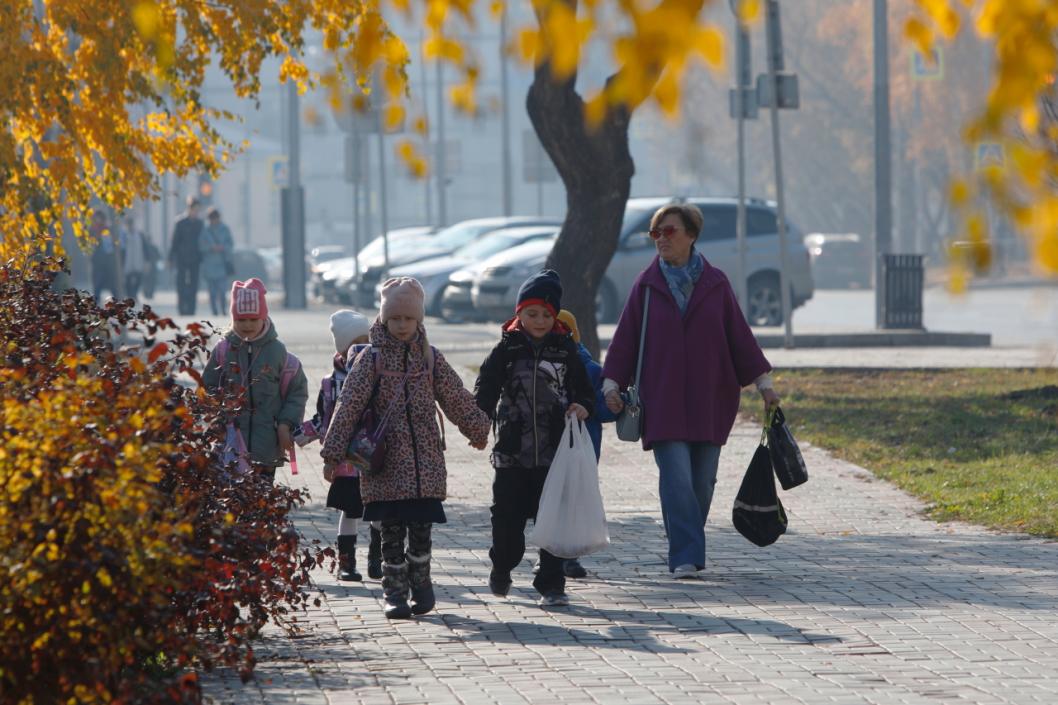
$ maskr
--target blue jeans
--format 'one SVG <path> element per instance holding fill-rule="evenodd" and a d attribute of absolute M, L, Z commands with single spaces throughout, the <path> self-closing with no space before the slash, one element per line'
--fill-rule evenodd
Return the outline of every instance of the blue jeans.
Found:
<path fill-rule="evenodd" d="M 710 507 L 717 476 L 720 447 L 702 442 L 665 441 L 653 443 L 653 451 L 659 470 L 659 490 L 664 524 L 669 543 L 668 563 L 670 572 L 680 565 L 692 564 L 700 569 L 705 567 L 705 537 L 704 528 Z"/>
<path fill-rule="evenodd" d="M 230 283 L 229 278 L 222 278 L 218 279 L 207 279 L 207 283 L 210 301 L 211 310 L 214 315 L 222 315 L 227 313 L 227 292 L 230 287 Z"/>

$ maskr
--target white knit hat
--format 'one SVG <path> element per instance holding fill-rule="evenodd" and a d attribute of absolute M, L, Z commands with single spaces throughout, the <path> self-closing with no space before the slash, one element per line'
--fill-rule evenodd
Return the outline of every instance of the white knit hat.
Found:
<path fill-rule="evenodd" d="M 353 310 L 341 309 L 330 316 L 330 328 L 334 341 L 336 352 L 345 354 L 356 338 L 369 335 L 370 321 L 362 314 Z"/>
<path fill-rule="evenodd" d="M 395 315 L 405 315 L 422 322 L 425 315 L 425 295 L 422 285 L 416 279 L 409 277 L 389 278 L 383 285 L 381 291 L 381 305 L 379 315 L 382 322 L 386 322 Z"/>

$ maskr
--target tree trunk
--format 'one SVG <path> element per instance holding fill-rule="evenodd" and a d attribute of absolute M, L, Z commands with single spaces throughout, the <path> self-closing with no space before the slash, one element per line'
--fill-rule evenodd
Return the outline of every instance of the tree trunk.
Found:
<path fill-rule="evenodd" d="M 583 99 L 575 91 L 575 75 L 565 82 L 554 82 L 547 63 L 538 67 L 527 97 L 528 114 L 543 147 L 549 155 L 566 187 L 567 213 L 558 239 L 547 261 L 547 266 L 559 272 L 563 286 L 563 306 L 576 316 L 584 344 L 598 360 L 600 350 L 595 307 L 596 293 L 616 249 L 625 207 L 635 169 L 628 145 L 628 132 L 631 112 L 624 108 L 612 111 L 594 132 L 585 124 Z"/>

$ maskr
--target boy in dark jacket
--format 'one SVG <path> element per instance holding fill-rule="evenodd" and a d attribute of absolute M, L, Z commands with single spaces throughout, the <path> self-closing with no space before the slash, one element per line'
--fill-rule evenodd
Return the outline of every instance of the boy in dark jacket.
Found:
<path fill-rule="evenodd" d="M 504 324 L 502 339 L 483 362 L 475 387 L 476 403 L 493 419 L 496 438 L 491 457 L 495 472 L 491 512 L 493 541 L 489 554 L 493 564 L 489 582 L 492 593 L 504 597 L 511 587 L 511 572 L 525 556 L 524 530 L 527 519 L 535 518 L 546 475 L 565 427 L 565 416 L 572 414 L 581 420 L 588 419 L 594 408 L 595 394 L 569 329 L 557 319 L 562 291 L 558 274 L 548 269 L 528 278 L 519 291 L 515 317 Z M 540 570 L 532 584 L 542 596 L 541 606 L 568 606 L 562 559 L 540 549 Z"/>

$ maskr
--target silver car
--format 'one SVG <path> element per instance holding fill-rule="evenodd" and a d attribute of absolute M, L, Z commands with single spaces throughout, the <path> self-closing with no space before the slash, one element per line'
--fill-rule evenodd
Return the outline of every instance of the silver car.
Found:
<path fill-rule="evenodd" d="M 493 256 L 480 265 L 480 270 L 466 288 L 467 275 L 460 273 L 455 274 L 450 278 L 448 290 L 468 288 L 473 310 L 477 317 L 493 320 L 504 320 L 513 315 L 519 288 L 528 277 L 542 268 L 555 243 L 553 238 L 531 242 Z M 457 300 L 454 292 L 450 299 Z M 446 303 L 450 298 L 446 292 Z"/>
<path fill-rule="evenodd" d="M 443 229 L 432 236 L 429 241 L 419 246 L 398 252 L 390 252 L 389 265 L 390 269 L 427 259 L 448 255 L 492 232 L 501 229 L 519 226 L 548 225 L 561 225 L 554 218 L 533 216 L 510 216 L 473 219 L 460 222 Z M 372 260 L 362 261 L 360 280 L 352 288 L 356 292 L 352 297 L 361 307 L 374 305 L 376 286 L 388 276 L 386 262 L 380 254 Z"/>
<path fill-rule="evenodd" d="M 337 301 L 347 305 L 354 304 L 354 291 L 357 281 L 357 273 L 363 273 L 369 264 L 381 258 L 384 262 L 385 243 L 382 236 L 378 236 L 360 250 L 358 257 L 350 257 L 323 263 L 320 267 L 318 282 L 319 296 L 330 302 Z M 410 226 L 389 231 L 388 244 L 391 255 L 423 246 L 436 231 L 430 226 Z"/>
<path fill-rule="evenodd" d="M 596 302 L 599 322 L 616 322 L 637 275 L 648 266 L 657 252 L 648 234 L 650 219 L 657 209 L 676 200 L 668 198 L 633 198 L 627 202 L 618 247 L 600 285 Z M 774 326 L 782 323 L 779 277 L 780 260 L 774 203 L 751 198 L 747 203 L 747 286 L 749 301 L 747 318 L 754 326 Z M 490 262 L 490 266 L 482 271 L 472 286 L 474 306 L 478 311 L 491 317 L 507 315 L 513 310 L 518 289 L 523 281 L 542 266 L 549 252 L 521 250 L 509 252 L 503 261 Z M 695 198 L 684 199 L 702 210 L 704 224 L 696 246 L 709 262 L 733 278 L 737 267 L 737 244 L 736 235 L 737 201 L 733 198 Z M 809 300 L 814 292 L 808 252 L 796 227 L 788 223 L 787 247 L 792 306 L 797 307 Z"/>
<path fill-rule="evenodd" d="M 468 265 L 483 261 L 495 254 L 534 240 L 545 239 L 555 240 L 559 229 L 558 225 L 543 225 L 506 228 L 492 231 L 447 255 L 423 260 L 391 269 L 388 276 L 397 277 L 405 276 L 415 278 L 422 284 L 425 293 L 426 311 L 428 315 L 441 315 L 443 295 L 451 274 Z M 380 302 L 382 281 L 376 285 L 376 305 Z"/>
<path fill-rule="evenodd" d="M 527 272 L 525 277 L 542 267 L 558 235 L 558 227 L 553 227 L 550 236 L 531 240 L 521 245 L 503 250 L 486 259 L 480 260 L 458 270 L 450 275 L 443 291 L 441 308 L 443 318 L 452 321 L 477 320 L 487 320 L 491 316 L 487 310 L 478 308 L 475 303 L 475 284 L 485 271 L 504 267 L 507 263 L 514 262 Z"/>

